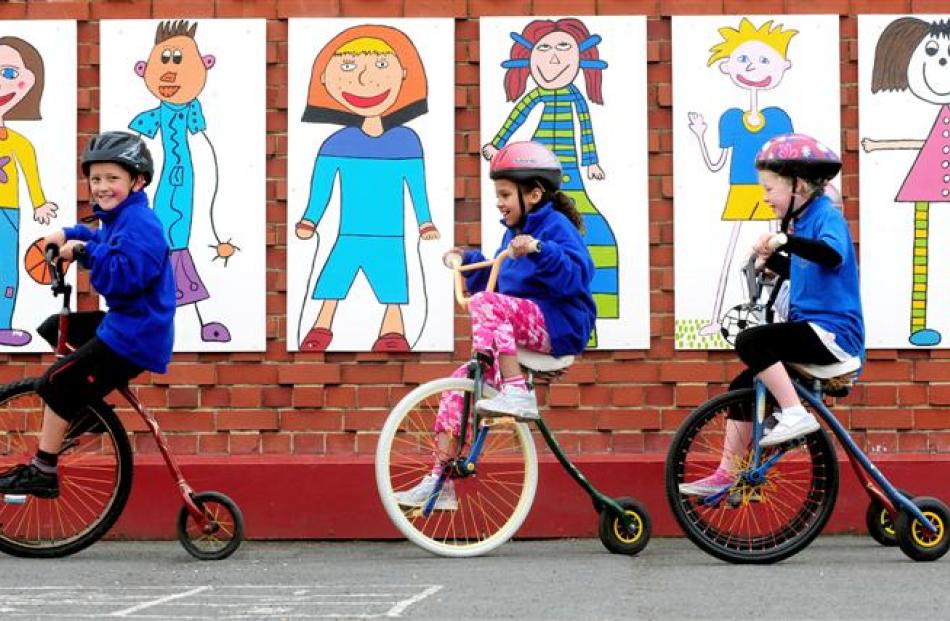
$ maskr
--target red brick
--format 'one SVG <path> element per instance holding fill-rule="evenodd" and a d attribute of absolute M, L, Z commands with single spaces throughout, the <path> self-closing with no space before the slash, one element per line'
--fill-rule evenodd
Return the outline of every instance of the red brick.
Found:
<path fill-rule="evenodd" d="M 856 428 L 863 429 L 909 429 L 912 427 L 913 419 L 909 411 L 894 409 L 862 409 L 853 411 L 851 418 L 851 425 Z"/>
<path fill-rule="evenodd" d="M 276 411 L 270 410 L 230 410 L 219 413 L 216 418 L 216 425 L 218 430 L 274 430 L 278 429 L 278 415 Z"/>
<path fill-rule="evenodd" d="M 280 411 L 280 429 L 287 431 L 338 431 L 343 429 L 343 416 L 340 412 L 320 411 L 313 411 L 309 412 L 303 411 Z"/>
<path fill-rule="evenodd" d="M 469 0 L 469 17 L 511 15 L 521 16 L 531 14 L 531 3 L 527 0 Z"/>
<path fill-rule="evenodd" d="M 293 435 L 293 452 L 296 454 L 324 454 L 326 450 L 325 434 L 321 433 L 298 433 Z"/>
<path fill-rule="evenodd" d="M 265 454 L 287 454 L 291 452 L 292 442 L 292 435 L 285 433 L 265 433 L 261 435 L 261 452 Z"/>
<path fill-rule="evenodd" d="M 233 455 L 244 454 L 256 454 L 260 452 L 260 433 L 231 433 L 229 439 L 229 453 Z"/>
<path fill-rule="evenodd" d="M 37 2 L 35 1 L 26 3 L 27 7 L 27 17 L 31 19 L 69 19 L 84 20 L 89 18 L 89 9 L 88 2 L 84 1 L 69 1 L 57 0 L 53 2 Z"/>
<path fill-rule="evenodd" d="M 210 412 L 193 412 L 168 411 L 160 413 L 157 417 L 158 421 L 163 432 L 181 432 L 185 431 L 200 432 L 212 432 L 215 430 L 214 415 Z"/>
<path fill-rule="evenodd" d="M 214 0 L 152 0 L 152 13 L 151 17 L 158 19 L 167 18 L 207 18 L 214 17 L 214 12 L 215 4 Z"/>
<path fill-rule="evenodd" d="M 274 19 L 278 17 L 277 4 L 271 0 L 216 0 L 216 16 L 220 18 L 263 18 Z"/>
<path fill-rule="evenodd" d="M 322 363 L 308 363 L 296 362 L 292 365 L 282 365 L 278 367 L 278 375 L 277 384 L 336 384 L 340 382 L 341 375 L 339 366 Z"/>

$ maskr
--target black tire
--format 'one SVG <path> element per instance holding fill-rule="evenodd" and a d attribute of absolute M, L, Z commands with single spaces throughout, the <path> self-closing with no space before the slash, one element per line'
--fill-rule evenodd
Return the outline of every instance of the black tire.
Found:
<path fill-rule="evenodd" d="M 665 471 L 667 497 L 672 511 L 680 527 L 695 544 L 710 555 L 729 562 L 766 564 L 781 561 L 804 549 L 821 531 L 832 513 L 838 488 L 838 472 L 835 450 L 824 430 L 814 432 L 786 452 L 767 474 L 764 483 L 753 485 L 741 478 L 725 497 L 714 505 L 706 505 L 702 497 L 685 495 L 678 492 L 680 484 L 712 473 L 718 466 L 722 451 L 727 413 L 732 412 L 754 412 L 754 389 L 743 389 L 721 395 L 700 406 L 683 423 L 670 446 Z M 763 449 L 762 463 L 779 448 Z M 744 464 L 738 463 L 737 472 L 744 471 Z M 748 463 L 751 451 L 742 458 Z"/>
<path fill-rule="evenodd" d="M 36 558 L 55 558 L 73 554 L 87 547 L 105 535 L 123 511 L 131 489 L 133 467 L 132 450 L 125 430 L 112 408 L 103 403 L 88 408 L 69 428 L 59 458 L 59 497 L 50 499 L 27 496 L 24 503 L 13 503 L 0 493 L 0 551 L 17 556 Z M 35 391 L 36 379 L 27 379 L 0 387 L 0 470 L 28 462 L 35 452 L 42 416 L 42 401 Z"/>
<path fill-rule="evenodd" d="M 898 545 L 895 528 L 896 517 L 889 513 L 884 505 L 875 499 L 871 499 L 866 512 L 866 525 L 869 535 L 879 544 L 886 547 L 892 547 Z M 903 495 L 910 499 L 914 495 L 904 490 L 897 490 Z"/>
<path fill-rule="evenodd" d="M 180 509 L 177 524 L 178 539 L 187 552 L 199 560 L 222 560 L 232 555 L 242 543 L 244 536 L 243 517 L 236 503 L 222 493 L 214 491 L 207 491 L 193 495 L 192 499 L 199 508 L 203 510 L 210 521 L 206 530 L 201 527 L 185 505 Z"/>
<path fill-rule="evenodd" d="M 607 507 L 601 508 L 599 523 L 599 536 L 602 543 L 611 553 L 634 556 L 643 550 L 650 540 L 652 529 L 650 516 L 644 506 L 633 498 L 627 497 L 621 497 L 614 499 L 625 511 L 632 521 L 631 529 L 624 528 L 619 517 Z"/>
<path fill-rule="evenodd" d="M 941 501 L 932 497 L 920 496 L 913 499 L 913 503 L 923 512 L 925 516 L 937 529 L 937 533 L 931 533 L 920 521 L 905 510 L 899 510 L 895 524 L 895 530 L 898 544 L 901 550 L 912 560 L 926 562 L 937 560 L 945 555 L 950 547 L 950 509 Z"/>

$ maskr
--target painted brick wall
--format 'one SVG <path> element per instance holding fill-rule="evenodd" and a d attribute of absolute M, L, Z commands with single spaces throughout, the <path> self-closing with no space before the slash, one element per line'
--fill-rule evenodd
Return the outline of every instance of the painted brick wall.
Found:
<path fill-rule="evenodd" d="M 740 14 L 751 7 L 745 0 L 71 0 L 10 0 L 0 4 L 0 19 L 79 19 L 79 147 L 98 126 L 98 19 L 250 17 L 267 18 L 267 208 L 267 354 L 178 354 L 167 376 L 143 376 L 137 392 L 157 413 L 175 451 L 182 454 L 331 454 L 339 456 L 371 453 L 387 410 L 415 384 L 447 374 L 468 354 L 467 318 L 457 316 L 455 354 L 288 354 L 285 350 L 285 286 L 287 107 L 287 17 L 438 16 L 456 18 L 456 226 L 459 245 L 479 245 L 479 125 L 478 44 L 480 15 L 639 14 L 648 15 L 649 189 L 652 338 L 650 351 L 590 353 L 573 366 L 565 380 L 539 395 L 550 407 L 549 420 L 569 452 L 663 452 L 678 424 L 690 409 L 717 392 L 740 367 L 732 353 L 673 351 L 673 241 L 670 14 Z M 836 410 L 873 452 L 950 452 L 950 351 L 872 351 L 862 383 Z M 945 0 L 758 0 L 755 13 L 839 13 L 841 42 L 841 106 L 845 168 L 843 183 L 846 212 L 857 235 L 857 13 L 945 12 Z M 39 373 L 50 357 L 4 356 L 0 382 Z M 86 279 L 81 279 L 81 307 L 95 306 Z M 155 451 L 151 438 L 137 433 L 137 450 Z M 143 431 L 141 423 L 125 415 L 130 430 Z"/>

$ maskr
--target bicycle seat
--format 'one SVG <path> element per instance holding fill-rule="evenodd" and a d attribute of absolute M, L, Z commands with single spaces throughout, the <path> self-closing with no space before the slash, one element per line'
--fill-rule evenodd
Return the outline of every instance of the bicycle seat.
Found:
<path fill-rule="evenodd" d="M 517 351 L 517 360 L 520 365 L 536 374 L 547 374 L 558 375 L 566 370 L 574 361 L 574 356 L 572 355 L 557 357 L 539 352 L 518 348 Z"/>
<path fill-rule="evenodd" d="M 848 360 L 841 362 L 828 365 L 819 365 L 803 363 L 798 363 L 788 362 L 789 365 L 805 375 L 817 379 L 826 380 L 853 373 L 859 369 L 861 365 L 860 358 L 852 356 Z"/>

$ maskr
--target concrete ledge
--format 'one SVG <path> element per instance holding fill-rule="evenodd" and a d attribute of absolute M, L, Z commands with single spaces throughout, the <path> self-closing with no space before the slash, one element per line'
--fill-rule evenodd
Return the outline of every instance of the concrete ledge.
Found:
<path fill-rule="evenodd" d="M 218 490 L 236 500 L 244 515 L 248 539 L 382 539 L 399 537 L 379 502 L 375 482 L 372 456 L 321 457 L 277 455 L 273 456 L 198 457 L 189 456 L 178 458 L 187 479 L 196 491 Z M 644 503 L 653 520 L 654 536 L 682 536 L 665 499 L 663 479 L 664 454 L 641 455 L 587 455 L 576 458 L 576 463 L 594 485 L 613 496 L 632 496 Z M 518 536 L 528 538 L 573 537 L 596 537 L 598 519 L 586 494 L 568 476 L 550 454 L 542 458 L 538 489 L 532 511 Z M 137 455 L 133 489 L 127 508 L 109 536 L 127 539 L 166 539 L 175 537 L 175 526 L 181 502 L 174 483 L 159 455 Z M 906 454 L 874 456 L 876 463 L 895 485 L 918 495 L 935 496 L 950 503 L 950 455 Z M 864 517 L 868 501 L 846 459 L 839 463 L 841 480 L 837 504 L 826 533 L 864 533 Z"/>

